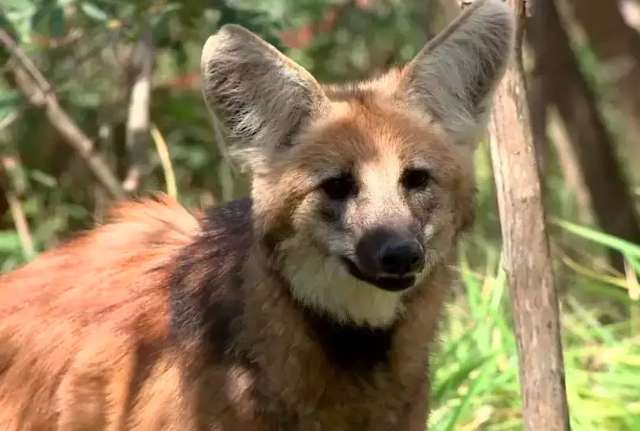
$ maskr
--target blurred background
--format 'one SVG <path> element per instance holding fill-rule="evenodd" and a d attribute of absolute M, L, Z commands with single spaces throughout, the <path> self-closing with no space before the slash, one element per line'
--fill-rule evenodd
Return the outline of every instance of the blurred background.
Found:
<path fill-rule="evenodd" d="M 0 15 L 0 271 L 6 272 L 100 221 L 115 198 L 164 190 L 189 207 L 208 207 L 247 193 L 247 180 L 227 161 L 200 96 L 199 57 L 202 44 L 222 23 L 239 23 L 253 30 L 308 68 L 320 80 L 326 82 L 365 78 L 407 61 L 459 11 L 455 0 L 196 0 L 182 2 L 163 0 L 2 0 Z M 640 0 L 537 0 L 526 38 L 524 54 L 533 131 L 544 188 L 555 273 L 560 288 L 567 382 L 573 430 L 640 430 L 640 162 Z M 441 341 L 433 358 L 431 430 L 521 430 L 516 345 L 512 334 L 505 274 L 500 270 L 501 242 L 488 146 L 484 141 L 476 153 L 478 188 L 478 221 L 460 248 L 457 285 L 441 331 Z"/>

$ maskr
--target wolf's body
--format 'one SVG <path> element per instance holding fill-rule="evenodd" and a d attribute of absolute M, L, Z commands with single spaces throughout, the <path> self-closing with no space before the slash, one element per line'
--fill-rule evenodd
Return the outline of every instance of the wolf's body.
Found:
<path fill-rule="evenodd" d="M 225 27 L 206 44 L 203 54 L 204 94 L 215 115 L 224 123 L 253 174 L 252 199 L 236 201 L 203 215 L 192 215 L 168 198 L 121 204 L 112 214 L 110 222 L 0 278 L 0 430 L 256 430 L 373 430 L 423 430 L 427 414 L 427 365 L 430 346 L 450 282 L 450 265 L 457 236 L 472 222 L 473 209 L 472 145 L 486 116 L 490 95 L 505 66 L 512 35 L 511 13 L 498 0 L 482 0 L 406 67 L 364 85 L 341 88 L 321 88 L 304 70 L 241 28 Z"/>
<path fill-rule="evenodd" d="M 448 283 L 443 267 L 425 290 L 407 299 L 407 315 L 412 315 L 393 329 L 345 329 L 319 316 L 310 315 L 293 300 L 277 274 L 266 272 L 257 261 L 250 263 L 256 283 L 243 290 L 241 270 L 252 241 L 249 200 L 236 201 L 198 221 L 175 204 L 167 201 L 133 203 L 119 210 L 113 221 L 3 279 L 1 294 L 0 334 L 1 354 L 0 430 L 92 430 L 96 429 L 185 430 L 315 430 L 407 429 L 406 420 L 417 417 L 421 428 L 426 410 L 425 398 L 426 350 Z"/>

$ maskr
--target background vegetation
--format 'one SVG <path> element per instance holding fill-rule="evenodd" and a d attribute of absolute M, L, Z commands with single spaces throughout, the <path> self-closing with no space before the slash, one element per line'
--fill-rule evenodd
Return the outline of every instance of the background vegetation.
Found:
<path fill-rule="evenodd" d="M 8 271 L 101 219 L 116 194 L 142 195 L 157 190 L 168 191 L 188 207 L 203 207 L 230 200 L 247 192 L 247 181 L 228 162 L 214 136 L 199 90 L 199 53 L 204 40 L 224 22 L 240 23 L 262 35 L 326 82 L 363 78 L 407 61 L 457 11 L 453 0 L 192 0 L 184 3 L 159 0 L 3 0 L 0 10 L 0 28 L 44 75 L 45 83 L 23 67 L 5 36 L 0 53 L 0 271 Z M 637 216 L 640 199 L 640 37 L 637 28 L 640 5 L 636 0 L 588 2 L 539 0 L 546 21 L 532 20 L 526 56 L 535 133 L 545 185 L 545 201 L 552 234 L 552 249 L 561 300 L 567 382 L 573 430 L 640 430 L 640 230 Z M 441 333 L 443 337 L 433 363 L 431 430 L 521 430 L 516 345 L 512 334 L 504 273 L 500 269 L 500 236 L 488 147 L 484 142 L 476 153 L 478 184 L 478 222 L 460 250 L 459 279 Z M 84 136 L 79 145 L 60 129 L 60 117 L 51 116 L 51 95 Z M 101 168 L 118 181 L 113 185 L 95 178 Z"/>

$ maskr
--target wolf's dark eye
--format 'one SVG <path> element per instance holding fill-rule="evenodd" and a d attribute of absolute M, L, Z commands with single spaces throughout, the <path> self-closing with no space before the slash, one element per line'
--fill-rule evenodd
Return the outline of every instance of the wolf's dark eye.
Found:
<path fill-rule="evenodd" d="M 339 176 L 330 178 L 321 183 L 320 187 L 331 200 L 344 200 L 351 196 L 356 194 L 357 190 L 356 184 L 354 178 L 349 174 L 342 174 Z"/>
<path fill-rule="evenodd" d="M 408 190 L 413 190 L 424 189 L 428 185 L 432 178 L 430 172 L 425 169 L 415 168 L 417 169 L 409 169 L 404 172 L 401 179 L 402 185 Z"/>

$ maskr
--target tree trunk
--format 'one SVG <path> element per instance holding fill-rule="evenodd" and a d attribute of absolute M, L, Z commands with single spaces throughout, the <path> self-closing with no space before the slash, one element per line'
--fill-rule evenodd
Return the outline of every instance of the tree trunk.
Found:
<path fill-rule="evenodd" d="M 568 409 L 565 390 L 564 370 L 560 334 L 559 311 L 544 217 L 539 173 L 536 164 L 535 150 L 532 140 L 520 52 L 520 42 L 516 48 L 516 58 L 497 90 L 491 126 L 491 153 L 497 191 L 504 252 L 504 263 L 511 291 L 514 324 L 518 343 L 520 378 L 524 408 L 523 413 L 524 429 L 528 431 L 563 431 L 569 429 Z M 524 22 L 523 0 L 508 0 L 520 15 L 520 36 Z M 533 0 L 526 0 L 530 7 Z"/>
<path fill-rule="evenodd" d="M 624 116 L 625 137 L 631 149 L 635 149 L 634 156 L 636 162 L 640 164 L 640 34 L 626 22 L 617 1 L 611 0 L 569 0 L 575 17 L 589 39 L 590 45 L 599 59 L 612 71 L 611 77 L 616 98 L 619 102 Z"/>
<path fill-rule="evenodd" d="M 616 0 L 600 1 L 568 0 L 571 6 L 576 18 L 588 37 L 595 52 L 605 60 L 614 60 L 618 58 L 632 57 L 636 63 L 640 63 L 640 35 L 626 23 Z M 636 66 L 635 73 L 640 73 L 640 68 Z"/>
<path fill-rule="evenodd" d="M 589 191 L 595 217 L 602 229 L 608 233 L 636 243 L 640 242 L 640 230 L 629 189 L 615 154 L 614 146 L 603 119 L 597 108 L 595 97 L 579 70 L 576 58 L 570 46 L 568 35 L 563 28 L 557 8 L 552 0 L 539 0 L 535 16 L 531 23 L 529 35 L 536 54 L 536 67 L 542 76 L 542 98 L 556 106 L 570 137 L 582 177 Z M 616 254 L 612 261 L 619 270 L 624 266 L 620 256 Z"/>

